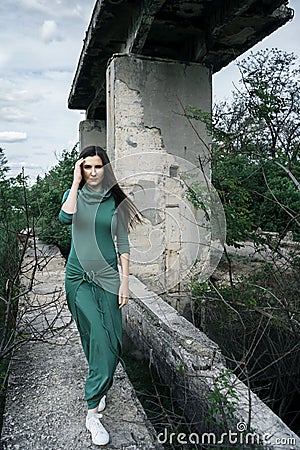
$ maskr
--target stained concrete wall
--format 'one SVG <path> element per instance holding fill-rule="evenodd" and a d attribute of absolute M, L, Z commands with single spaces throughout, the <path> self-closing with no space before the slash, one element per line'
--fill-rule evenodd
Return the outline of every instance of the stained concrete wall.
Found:
<path fill-rule="evenodd" d="M 96 145 L 106 149 L 106 124 L 104 120 L 87 119 L 80 122 L 79 127 L 79 134 L 80 150 L 90 145 Z"/>
<path fill-rule="evenodd" d="M 114 169 L 121 184 L 146 217 L 146 224 L 130 234 L 131 254 L 131 267 L 134 274 L 146 281 L 149 286 L 157 292 L 178 292 L 185 273 L 197 258 L 205 258 L 206 245 L 209 234 L 204 228 L 200 231 L 198 224 L 201 215 L 185 198 L 186 186 L 181 175 L 192 171 L 199 166 L 199 157 L 203 165 L 205 174 L 200 174 L 200 183 L 205 183 L 205 175 L 209 180 L 210 172 L 208 161 L 210 138 L 203 123 L 196 121 L 191 125 L 184 114 L 186 106 L 193 105 L 207 112 L 211 112 L 211 75 L 209 69 L 200 64 L 186 64 L 174 61 L 127 55 L 113 55 L 108 66 L 107 75 L 107 146 L 110 159 L 115 161 Z M 202 241 L 201 251 L 197 248 Z"/>
<path fill-rule="evenodd" d="M 204 124 L 197 122 L 193 124 L 201 137 L 201 141 L 184 116 L 184 108 L 191 104 L 207 112 L 211 112 L 211 74 L 209 69 L 201 64 L 183 63 L 176 61 L 142 57 L 135 55 L 123 55 L 114 55 L 109 62 L 107 74 L 107 102 L 108 150 L 113 159 L 137 153 L 158 152 L 166 152 L 187 159 L 194 164 L 198 165 L 198 156 L 207 154 L 206 146 L 210 145 L 211 141 Z"/>
<path fill-rule="evenodd" d="M 238 438 L 239 448 L 262 448 L 257 445 L 249 446 L 245 444 L 257 444 L 260 440 L 264 445 L 264 450 L 270 449 L 283 450 L 295 450 L 300 448 L 300 439 L 243 383 L 232 374 L 228 377 L 228 385 L 233 387 L 237 400 L 228 392 L 228 388 L 223 382 L 223 393 L 229 405 L 233 405 L 234 409 L 232 419 L 224 407 L 227 428 L 222 425 L 224 418 L 220 413 L 211 410 L 212 402 L 208 394 L 214 392 L 217 378 L 226 368 L 224 359 L 218 346 L 177 312 L 174 308 L 162 300 L 159 296 L 152 292 L 140 281 L 132 276 L 130 280 L 131 300 L 127 306 L 124 324 L 124 328 L 127 334 L 134 343 L 135 347 L 140 349 L 146 358 L 154 363 L 166 385 L 170 387 L 175 401 L 180 407 L 184 414 L 195 426 L 199 433 L 199 439 L 205 433 L 212 432 L 210 443 L 214 443 L 213 437 L 220 441 L 222 432 L 232 433 L 230 442 L 229 435 L 223 436 L 224 440 L 223 444 L 213 448 L 227 448 L 226 443 L 234 444 L 234 439 Z M 247 436 L 247 428 L 250 420 L 251 434 Z M 214 406 L 221 407 L 221 403 L 216 402 Z"/>

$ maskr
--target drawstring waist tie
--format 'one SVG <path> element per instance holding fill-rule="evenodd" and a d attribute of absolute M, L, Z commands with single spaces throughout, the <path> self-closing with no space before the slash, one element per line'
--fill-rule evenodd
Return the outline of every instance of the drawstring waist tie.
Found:
<path fill-rule="evenodd" d="M 124 370 L 126 370 L 126 366 L 124 361 L 120 355 L 121 351 L 121 339 L 115 329 L 113 313 L 108 300 L 108 310 L 111 317 L 111 323 L 114 325 L 112 330 L 106 327 L 105 316 L 102 305 L 103 298 L 105 295 L 104 291 L 118 296 L 120 281 L 118 270 L 113 269 L 109 271 L 110 277 L 105 279 L 99 276 L 103 275 L 103 271 L 96 271 L 92 270 L 86 271 L 69 261 L 67 262 L 67 274 L 65 282 L 66 291 L 68 306 L 75 321 L 78 325 L 78 320 L 76 308 L 76 294 L 79 287 L 82 283 L 87 282 L 91 288 L 92 298 L 95 303 L 96 307 L 99 312 L 99 316 L 103 327 L 107 336 L 111 352 L 115 355 L 121 364 Z M 115 349 L 112 342 L 112 333 L 114 334 L 120 346 L 120 353 Z M 116 298 L 116 302 L 118 302 L 118 298 Z"/>

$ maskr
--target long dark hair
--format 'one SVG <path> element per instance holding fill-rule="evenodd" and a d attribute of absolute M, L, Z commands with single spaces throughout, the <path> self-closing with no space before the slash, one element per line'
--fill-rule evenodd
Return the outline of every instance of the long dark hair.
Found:
<path fill-rule="evenodd" d="M 85 158 L 91 156 L 98 156 L 101 158 L 104 169 L 103 187 L 110 190 L 114 198 L 117 207 L 121 213 L 122 217 L 126 224 L 133 228 L 136 225 L 143 222 L 143 216 L 142 214 L 124 192 L 119 185 L 114 174 L 109 158 L 106 151 L 102 147 L 98 146 L 86 146 L 80 153 L 79 158 Z M 84 178 L 82 176 L 82 180 L 79 186 L 80 190 L 84 186 L 85 182 Z"/>

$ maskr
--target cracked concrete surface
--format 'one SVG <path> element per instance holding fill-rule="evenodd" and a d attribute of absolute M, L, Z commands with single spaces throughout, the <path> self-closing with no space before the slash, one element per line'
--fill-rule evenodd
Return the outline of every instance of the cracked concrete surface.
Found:
<path fill-rule="evenodd" d="M 89 432 L 85 428 L 86 403 L 84 397 L 84 385 L 87 366 L 75 325 L 73 323 L 57 334 L 45 334 L 47 342 L 28 342 L 13 354 L 10 372 L 1 443 L 1 449 L 30 450 L 80 450 L 101 448 L 92 444 Z M 108 393 L 106 409 L 103 413 L 102 421 L 112 437 L 110 443 L 102 448 L 130 450 L 162 448 L 156 441 L 154 429 L 147 419 L 143 409 L 126 374 L 119 364 L 116 372 L 113 386 Z M 40 316 L 34 322 L 32 310 L 27 305 L 48 305 L 52 300 L 52 306 L 45 309 L 42 315 L 50 317 L 59 310 L 60 312 L 57 322 L 57 327 L 69 322 L 70 318 L 63 295 L 58 296 L 57 302 L 53 302 L 53 291 L 60 289 L 63 294 L 64 261 L 57 249 L 38 243 L 39 259 L 43 261 L 43 270 L 37 270 L 35 286 L 27 301 L 20 307 L 27 309 L 24 317 L 31 326 L 30 330 L 41 330 L 47 321 Z M 33 251 L 29 249 L 26 260 L 28 265 L 33 257 Z"/>

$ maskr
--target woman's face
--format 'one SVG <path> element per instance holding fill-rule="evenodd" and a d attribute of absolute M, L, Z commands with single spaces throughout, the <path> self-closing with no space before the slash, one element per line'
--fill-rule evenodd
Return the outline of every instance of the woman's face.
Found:
<path fill-rule="evenodd" d="M 99 192 L 102 188 L 102 183 L 104 176 L 104 169 L 102 159 L 97 155 L 94 156 L 89 156 L 85 158 L 82 164 L 82 172 L 85 182 L 94 190 Z"/>

